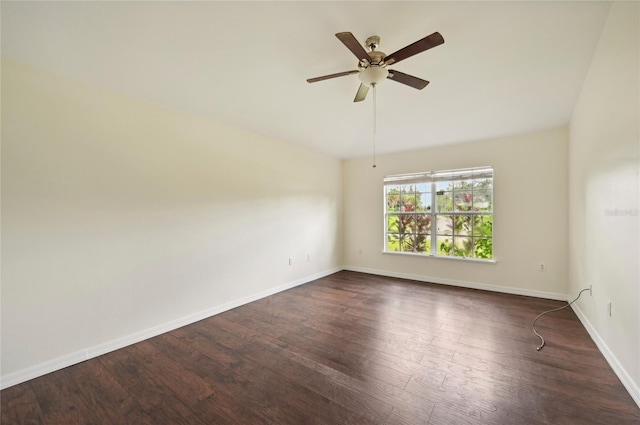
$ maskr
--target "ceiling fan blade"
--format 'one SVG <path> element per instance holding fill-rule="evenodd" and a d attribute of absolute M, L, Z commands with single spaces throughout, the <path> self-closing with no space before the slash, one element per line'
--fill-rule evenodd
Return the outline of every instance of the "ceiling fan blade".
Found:
<path fill-rule="evenodd" d="M 444 43 L 444 39 L 440 33 L 434 31 L 434 33 L 403 48 L 385 57 L 384 62 L 388 65 L 400 62 L 400 61 Z"/>
<path fill-rule="evenodd" d="M 350 32 L 341 32 L 334 35 L 360 60 L 370 61 L 370 58 L 367 52 L 364 48 Z"/>
<path fill-rule="evenodd" d="M 354 102 L 359 102 L 365 100 L 366 97 L 369 89 L 369 87 L 363 84 L 360 84 L 360 86 L 358 90 L 354 99 Z"/>
<path fill-rule="evenodd" d="M 339 77 L 360 73 L 359 72 L 358 70 L 353 70 L 351 71 L 347 71 L 328 75 L 312 78 L 307 80 L 308 83 L 312 83 L 329 79 Z"/>
<path fill-rule="evenodd" d="M 421 90 L 429 84 L 429 81 L 424 80 L 401 72 L 393 70 L 389 70 L 389 74 L 387 78 L 400 83 L 407 85 L 416 89 Z"/>

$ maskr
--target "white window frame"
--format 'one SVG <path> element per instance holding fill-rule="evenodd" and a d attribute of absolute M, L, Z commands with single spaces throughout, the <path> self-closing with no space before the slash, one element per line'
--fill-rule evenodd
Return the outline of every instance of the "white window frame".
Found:
<path fill-rule="evenodd" d="M 439 254 L 438 245 L 438 237 L 448 237 L 451 241 L 451 246 L 456 247 L 456 238 L 464 238 L 471 239 L 474 243 L 481 238 L 486 239 L 486 235 L 479 237 L 474 234 L 475 226 L 471 225 L 471 234 L 457 235 L 454 229 L 454 222 L 451 223 L 451 234 L 438 233 L 438 217 L 450 216 L 453 221 L 455 216 L 491 216 L 491 224 L 494 219 L 493 197 L 494 187 L 494 177 L 493 166 L 481 167 L 386 176 L 383 181 L 384 237 L 383 252 L 401 255 L 407 255 L 487 262 L 495 262 L 495 252 L 493 248 L 494 235 L 492 228 L 490 237 L 492 258 L 467 257 L 456 254 L 455 247 L 450 255 Z M 416 242 L 414 242 L 414 251 L 396 251 L 388 249 L 389 235 L 399 235 L 394 232 L 389 232 L 389 216 L 400 216 L 403 215 L 411 215 L 415 217 L 413 233 L 405 233 L 413 236 L 415 241 L 417 236 L 427 234 L 418 232 L 417 216 L 430 215 L 430 231 L 428 235 L 431 244 L 429 252 L 415 251 Z M 490 209 L 483 209 L 457 210 L 455 199 L 457 194 L 465 192 L 471 192 L 471 207 L 475 201 L 475 183 L 470 189 L 460 190 L 451 189 L 451 199 L 452 205 L 450 211 L 437 211 L 438 186 L 444 183 L 452 184 L 457 181 L 479 180 L 477 179 L 491 179 L 491 185 L 490 194 L 486 189 L 482 189 L 486 203 L 488 193 Z M 414 193 L 417 193 L 417 185 L 428 186 L 431 195 L 430 204 L 425 211 L 388 211 L 387 194 L 387 187 L 396 185 L 414 185 Z M 481 188 L 476 190 L 481 193 Z"/>

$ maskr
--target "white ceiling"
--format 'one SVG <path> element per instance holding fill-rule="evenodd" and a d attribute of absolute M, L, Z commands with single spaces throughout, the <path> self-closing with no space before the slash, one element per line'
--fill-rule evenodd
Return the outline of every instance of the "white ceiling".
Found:
<path fill-rule="evenodd" d="M 379 49 L 389 54 L 438 30 L 446 43 L 390 67 L 432 82 L 421 91 L 387 80 L 377 88 L 377 150 L 383 153 L 511 135 L 567 124 L 609 11 L 610 3 L 588 1 L 422 2 L 1 2 L 2 56 L 95 85 L 183 111 L 207 117 L 280 140 L 303 145 L 343 158 L 371 155 L 373 114 L 372 91 L 365 102 L 352 103 L 359 83 L 356 75 L 308 84 L 306 78 L 355 69 L 357 60 L 333 34 L 350 30 L 362 43 L 370 34 L 382 37 Z"/>

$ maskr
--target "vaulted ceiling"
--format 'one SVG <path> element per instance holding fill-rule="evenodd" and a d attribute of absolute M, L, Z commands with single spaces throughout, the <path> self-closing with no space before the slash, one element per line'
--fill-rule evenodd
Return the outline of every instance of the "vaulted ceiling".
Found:
<path fill-rule="evenodd" d="M 405 60 L 392 68 L 431 81 L 422 92 L 387 79 L 377 87 L 377 150 L 382 153 L 499 137 L 563 125 L 568 122 L 611 4 L 592 1 L 382 2 L 39 2 L 1 2 L 2 56 L 97 86 L 253 131 L 282 141 L 303 145 L 342 158 L 370 155 L 372 144 L 373 105 L 371 93 L 364 102 L 352 103 L 359 84 L 356 74 L 309 85 L 307 78 L 356 69 L 357 59 L 335 36 L 336 32 L 351 31 L 362 44 L 371 35 L 381 36 L 380 50 L 389 54 L 438 30 L 444 37 L 445 44 Z"/>

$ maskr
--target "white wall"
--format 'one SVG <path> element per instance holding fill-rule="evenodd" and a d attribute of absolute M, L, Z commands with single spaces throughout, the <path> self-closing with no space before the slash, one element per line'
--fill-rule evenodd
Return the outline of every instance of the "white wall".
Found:
<path fill-rule="evenodd" d="M 333 158 L 46 73 L 12 62 L 2 61 L 2 284 L 1 288 L 2 386 L 7 386 L 264 295 L 334 271 L 341 267 L 341 163 Z"/>
<path fill-rule="evenodd" d="M 639 30 L 640 2 L 614 2 L 572 117 L 570 127 L 570 293 L 576 293 L 581 288 L 593 284 L 593 295 L 577 302 L 576 311 L 638 404 L 640 404 L 640 220 L 639 214 L 640 204 L 639 190 L 640 170 L 639 150 L 640 140 L 640 34 Z M 612 301 L 612 316 L 608 315 L 607 304 Z"/>
<path fill-rule="evenodd" d="M 566 127 L 505 138 L 381 156 L 377 159 L 377 168 L 372 168 L 371 159 L 367 158 L 345 161 L 343 165 L 344 193 L 344 255 L 346 267 L 350 269 L 441 283 L 449 283 L 472 287 L 564 299 L 567 288 L 567 150 L 568 135 Z M 384 245 L 383 226 L 383 176 L 432 170 L 443 170 L 487 165 L 494 166 L 494 248 L 495 264 L 381 253 Z M 545 263 L 546 272 L 539 271 L 539 263 Z"/>

